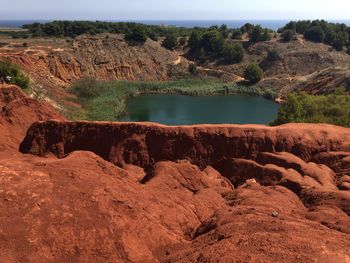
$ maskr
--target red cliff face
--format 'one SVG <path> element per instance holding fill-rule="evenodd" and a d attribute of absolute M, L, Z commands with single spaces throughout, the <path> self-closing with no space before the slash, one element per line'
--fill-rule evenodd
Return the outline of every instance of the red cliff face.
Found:
<path fill-rule="evenodd" d="M 350 257 L 350 129 L 327 125 L 290 124 L 274 128 L 255 125 L 205 125 L 181 127 L 169 127 L 155 124 L 70 122 L 46 120 L 60 117 L 52 108 L 29 98 L 14 86 L 0 88 L 0 106 L 2 110 L 0 117 L 0 219 L 0 262 L 233 262 L 348 262 Z M 29 129 L 25 137 L 25 130 L 34 122 Z"/>

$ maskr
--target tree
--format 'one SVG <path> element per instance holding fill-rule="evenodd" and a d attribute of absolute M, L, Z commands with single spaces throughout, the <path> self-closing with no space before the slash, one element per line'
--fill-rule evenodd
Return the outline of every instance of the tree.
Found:
<path fill-rule="evenodd" d="M 346 32 L 340 32 L 336 34 L 331 44 L 336 50 L 341 51 L 343 50 L 344 46 L 346 46 L 347 45 L 349 36 L 348 35 Z"/>
<path fill-rule="evenodd" d="M 24 74 L 22 72 L 18 65 L 11 63 L 7 61 L 0 61 L 0 80 L 5 82 L 7 83 L 14 84 L 18 86 L 23 89 L 28 88 L 29 86 L 29 78 Z"/>
<path fill-rule="evenodd" d="M 253 27 L 249 34 L 250 40 L 251 42 L 255 42 L 266 41 L 271 40 L 271 36 L 267 29 L 263 29 L 260 25 L 257 25 Z"/>
<path fill-rule="evenodd" d="M 219 29 L 223 38 L 226 39 L 228 38 L 229 34 L 227 25 L 223 24 L 220 28 L 221 29 Z"/>
<path fill-rule="evenodd" d="M 323 42 L 325 38 L 325 34 L 323 30 L 320 26 L 314 26 L 305 31 L 304 35 L 305 39 L 315 42 L 319 42 L 321 43 Z"/>
<path fill-rule="evenodd" d="M 215 30 L 211 30 L 207 32 L 202 36 L 202 38 L 201 45 L 207 53 L 212 53 L 216 54 L 221 53 L 223 48 L 224 42 L 224 40 L 222 36 L 219 31 Z"/>
<path fill-rule="evenodd" d="M 284 30 L 281 35 L 281 37 L 284 42 L 288 42 L 294 39 L 295 39 L 296 32 L 295 30 L 287 29 L 289 30 Z"/>
<path fill-rule="evenodd" d="M 223 50 L 223 57 L 226 63 L 238 63 L 242 61 L 244 57 L 244 49 L 242 45 L 240 44 L 225 43 Z"/>
<path fill-rule="evenodd" d="M 262 79 L 263 75 L 263 70 L 257 65 L 255 64 L 251 64 L 247 66 L 244 71 L 244 78 L 247 80 L 252 84 L 254 84 L 258 82 Z"/>
<path fill-rule="evenodd" d="M 179 45 L 181 46 L 185 46 L 187 42 L 187 38 L 185 37 L 181 37 L 179 41 Z"/>
<path fill-rule="evenodd" d="M 197 30 L 193 30 L 191 34 L 188 41 L 188 45 L 191 50 L 194 50 L 200 47 L 201 43 L 201 39 L 202 39 L 201 33 Z"/>
<path fill-rule="evenodd" d="M 240 30 L 238 29 L 234 29 L 232 33 L 232 39 L 242 39 L 242 34 Z"/>
<path fill-rule="evenodd" d="M 147 40 L 147 36 L 146 32 L 144 28 L 140 26 L 139 26 L 137 27 L 136 27 L 129 33 L 125 35 L 125 39 L 130 41 L 134 41 L 143 43 Z"/>
<path fill-rule="evenodd" d="M 204 48 L 200 48 L 198 55 L 198 59 L 200 63 L 204 63 L 205 62 L 207 58 Z"/>
<path fill-rule="evenodd" d="M 153 31 L 148 34 L 149 38 L 153 40 L 154 41 L 158 41 L 159 37 L 157 33 Z"/>
<path fill-rule="evenodd" d="M 251 31 L 254 27 L 254 25 L 249 23 L 247 23 L 241 27 L 240 30 L 242 33 L 242 34 L 246 33 L 250 33 Z"/>
<path fill-rule="evenodd" d="M 169 33 L 163 41 L 162 46 L 170 50 L 174 50 L 177 46 L 178 45 L 177 36 L 173 33 Z"/>

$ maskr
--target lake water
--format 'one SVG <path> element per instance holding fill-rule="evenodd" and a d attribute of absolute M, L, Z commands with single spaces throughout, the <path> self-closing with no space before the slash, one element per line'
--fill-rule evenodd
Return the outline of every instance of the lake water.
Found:
<path fill-rule="evenodd" d="M 231 95 L 205 96 L 194 97 L 196 96 L 187 96 L 172 94 L 144 94 L 131 99 L 127 100 L 126 104 L 127 112 L 121 121 L 126 121 L 141 122 L 148 121 L 171 125 L 209 124 L 268 124 L 276 118 L 278 110 L 280 106 L 272 101 L 259 96 Z"/>

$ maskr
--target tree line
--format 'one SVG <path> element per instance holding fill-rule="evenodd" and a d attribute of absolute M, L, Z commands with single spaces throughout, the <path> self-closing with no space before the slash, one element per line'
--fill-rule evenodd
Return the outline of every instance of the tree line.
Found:
<path fill-rule="evenodd" d="M 306 20 L 300 21 L 292 21 L 287 24 L 282 28 L 277 30 L 283 34 L 289 33 L 290 34 L 296 33 L 303 34 L 305 39 L 315 42 L 322 43 L 333 46 L 336 50 L 341 51 L 346 47 L 349 53 L 350 49 L 350 27 L 343 23 L 334 23 L 328 22 L 324 20 L 312 20 L 314 21 Z"/>

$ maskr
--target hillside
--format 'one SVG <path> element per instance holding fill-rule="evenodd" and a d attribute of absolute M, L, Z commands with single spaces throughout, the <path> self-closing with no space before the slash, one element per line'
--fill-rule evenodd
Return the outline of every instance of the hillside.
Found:
<path fill-rule="evenodd" d="M 348 262 L 350 241 L 350 179 L 350 129 L 330 125 L 292 124 L 272 128 L 258 125 L 204 125 L 180 127 L 170 127 L 149 123 L 67 122 L 48 105 L 28 97 L 15 86 L 0 86 L 0 164 L 0 251 L 2 262 L 214 262 L 231 262 L 233 255 L 236 261 L 291 262 Z"/>
<path fill-rule="evenodd" d="M 237 81 L 242 80 L 243 70 L 246 65 L 253 63 L 259 64 L 264 69 L 264 79 L 257 85 L 261 87 L 272 88 L 283 95 L 285 92 L 299 88 L 308 90 L 313 87 L 313 93 L 317 93 L 316 89 L 327 90 L 328 86 L 319 86 L 318 73 L 325 70 L 331 70 L 336 67 L 340 67 L 347 71 L 350 66 L 350 56 L 344 52 L 339 52 L 324 44 L 307 41 L 300 35 L 294 40 L 290 42 L 283 42 L 277 37 L 269 41 L 255 43 L 251 44 L 245 40 L 242 42 L 246 50 L 246 54 L 242 62 L 236 64 L 226 65 L 214 60 L 198 66 L 198 76 L 192 76 L 188 71 L 188 67 L 191 62 L 186 54 L 188 50 L 184 47 L 171 51 L 162 47 L 160 43 L 148 39 L 145 44 L 137 44 L 124 41 L 122 36 L 108 34 L 93 36 L 81 36 L 73 40 L 30 39 L 26 41 L 28 47 L 23 47 L 21 40 L 15 40 L 4 42 L 0 52 L 1 58 L 9 60 L 20 65 L 30 76 L 33 81 L 35 88 L 45 87 L 45 90 L 38 91 L 53 93 L 52 98 L 64 95 L 62 88 L 69 86 L 75 80 L 88 76 L 102 80 L 167 80 L 176 78 L 211 77 L 219 78 L 228 81 Z M 279 59 L 270 62 L 267 58 L 267 51 L 275 48 L 279 54 Z M 338 84 L 335 74 L 328 75 L 328 81 Z"/>

